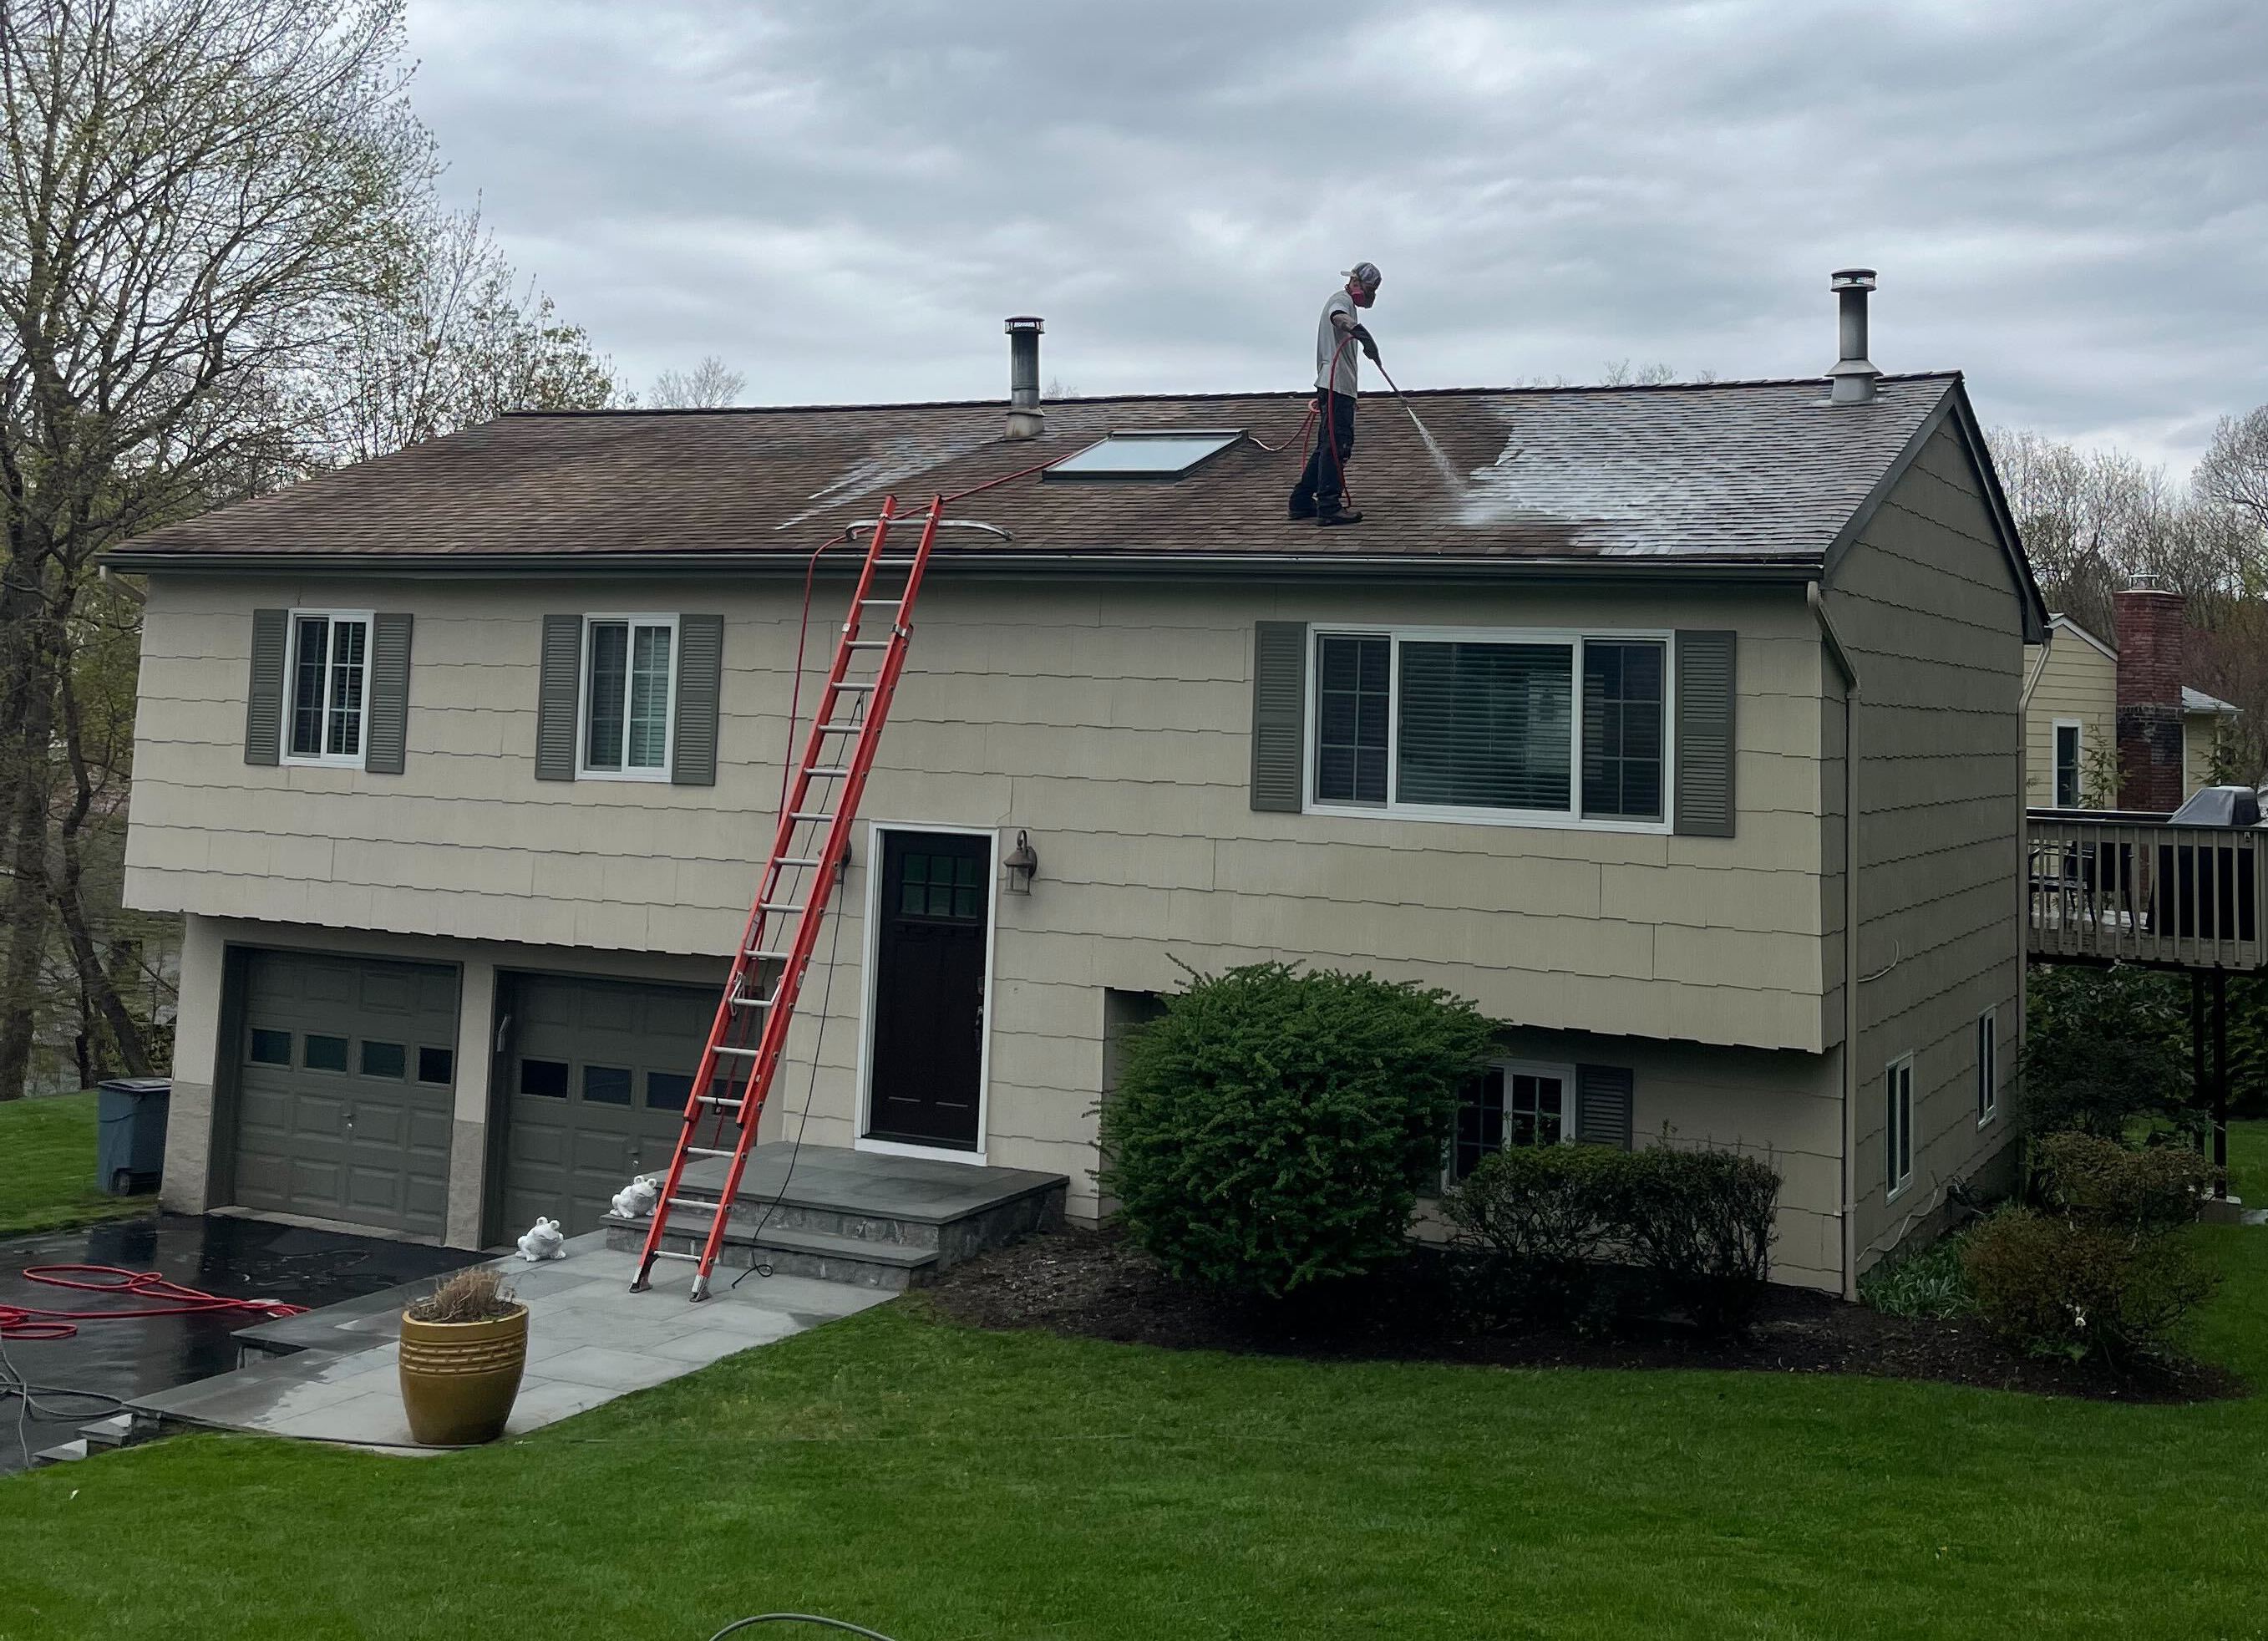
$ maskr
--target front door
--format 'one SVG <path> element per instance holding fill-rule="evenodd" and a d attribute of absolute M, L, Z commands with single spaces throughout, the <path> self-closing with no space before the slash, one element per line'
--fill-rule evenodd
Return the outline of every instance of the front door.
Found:
<path fill-rule="evenodd" d="M 966 1150 L 980 1149 L 980 1093 L 984 1024 L 986 944 L 992 886 L 991 839 L 988 837 L 887 830 L 881 834 L 881 878 L 877 911 L 876 965 L 868 1135 L 875 1139 Z"/>

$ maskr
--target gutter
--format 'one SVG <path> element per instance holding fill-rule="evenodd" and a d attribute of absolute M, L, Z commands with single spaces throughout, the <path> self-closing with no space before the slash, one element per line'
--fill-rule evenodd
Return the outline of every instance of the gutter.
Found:
<path fill-rule="evenodd" d="M 932 553 L 930 573 L 1011 579 L 1057 574 L 1193 579 L 1337 576 L 1351 579 L 1534 580 L 1553 581 L 1653 580 L 1793 586 L 1817 579 L 1817 558 L 1693 560 L 1649 554 L 1481 558 L 1418 555 L 1355 558 L 1344 555 L 1270 552 L 1154 554 L 995 551 L 979 554 Z M 136 551 L 120 548 L 106 556 L 112 567 L 130 573 L 337 575 L 526 579 L 530 576 L 639 576 L 686 573 L 755 579 L 801 580 L 813 555 L 809 551 L 760 554 L 637 552 L 377 554 Z M 855 573 L 858 554 L 846 551 L 837 562 L 845 576 Z"/>
<path fill-rule="evenodd" d="M 1856 1300 L 1856 1148 L 1859 1089 L 1859 1022 L 1858 767 L 1856 698 L 1859 691 L 1859 679 L 1824 604 L 1820 584 L 1815 580 L 1806 583 L 1806 601 L 1819 627 L 1823 647 L 1844 680 L 1845 748 L 1843 759 L 1844 856 L 1844 1002 L 1842 1203 L 1839 1213 L 1845 1299 Z"/>

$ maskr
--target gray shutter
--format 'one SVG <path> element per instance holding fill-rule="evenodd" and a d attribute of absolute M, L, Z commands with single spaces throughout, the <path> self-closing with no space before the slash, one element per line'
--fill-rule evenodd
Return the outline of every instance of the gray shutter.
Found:
<path fill-rule="evenodd" d="M 1675 833 L 1688 836 L 1731 837 L 1734 830 L 1734 706 L 1736 695 L 1736 634 L 1727 631 L 1679 631 L 1675 636 Z"/>
<path fill-rule="evenodd" d="M 1306 690 L 1307 628 L 1304 623 L 1261 621 L 1255 627 L 1250 806 L 1253 810 L 1297 812 L 1302 809 Z"/>
<path fill-rule="evenodd" d="M 672 784 L 710 786 L 715 785 L 718 735 L 723 616 L 712 614 L 681 614 L 679 618 L 674 718 L 672 752 Z"/>
<path fill-rule="evenodd" d="M 379 613 L 374 616 L 371 642 L 367 737 L 364 768 L 370 773 L 402 774 L 405 764 L 407 714 L 413 619 L 409 613 Z"/>
<path fill-rule="evenodd" d="M 583 627 L 582 616 L 553 614 L 544 617 L 536 735 L 535 773 L 538 780 L 571 780 L 575 778 L 578 700 Z"/>
<path fill-rule="evenodd" d="M 279 759 L 284 671 L 288 630 L 288 612 L 281 609 L 257 609 L 254 612 L 243 762 L 255 765 L 277 765 Z"/>
<path fill-rule="evenodd" d="M 1606 1145 L 1627 1150 L 1632 1147 L 1632 1107 L 1633 1074 L 1630 1068 L 1582 1064 L 1577 1068 L 1576 1138 L 1582 1143 Z"/>

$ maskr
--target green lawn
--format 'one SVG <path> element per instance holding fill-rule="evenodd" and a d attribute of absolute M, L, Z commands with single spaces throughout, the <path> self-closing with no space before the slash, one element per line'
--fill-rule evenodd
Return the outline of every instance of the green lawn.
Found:
<path fill-rule="evenodd" d="M 735 1615 L 778 1608 L 831 1613 L 913 1641 L 1045 1637 L 1674 1636 L 2234 1637 L 2268 1634 L 2268 1401 L 2132 1408 L 1902 1383 L 1761 1374 L 1512 1371 L 1415 1365 L 1313 1365 L 967 1331 L 899 1304 L 756 1352 L 501 1448 L 414 1460 L 242 1438 L 185 1438 L 0 1484 L 0 1636 L 697 1638 Z M 2205 1231 L 2230 1279 L 2199 1334 L 2207 1353 L 2268 1383 L 2268 1231 Z M 2239 1167 L 2268 1184 L 2268 1129 L 2245 1134 Z"/>
<path fill-rule="evenodd" d="M 153 1197 L 113 1198 L 96 1190 L 93 1181 L 97 1139 L 96 1094 L 90 1093 L 0 1103 L 0 1235 L 51 1230 L 145 1211 L 155 1205 Z"/>

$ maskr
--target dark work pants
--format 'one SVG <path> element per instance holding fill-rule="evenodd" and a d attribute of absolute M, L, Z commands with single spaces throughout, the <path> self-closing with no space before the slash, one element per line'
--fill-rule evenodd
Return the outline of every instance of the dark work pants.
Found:
<path fill-rule="evenodd" d="M 1292 510 L 1304 513 L 1311 507 L 1322 514 L 1336 513 L 1343 504 L 1344 463 L 1355 448 L 1355 396 L 1333 392 L 1317 395 L 1325 406 L 1317 417 L 1312 453 L 1289 500 Z"/>

